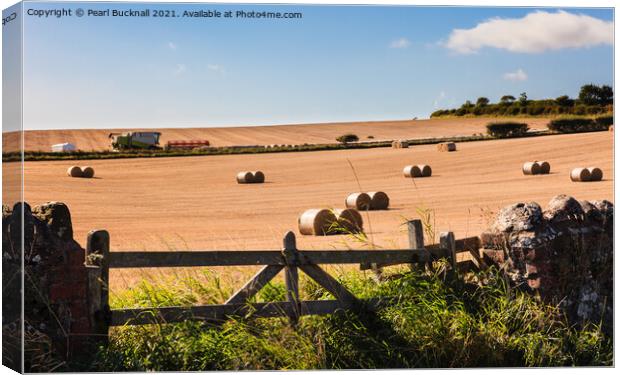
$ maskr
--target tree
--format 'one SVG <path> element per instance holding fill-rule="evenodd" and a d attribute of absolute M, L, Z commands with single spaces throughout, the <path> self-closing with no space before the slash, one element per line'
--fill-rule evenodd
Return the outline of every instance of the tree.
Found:
<path fill-rule="evenodd" d="M 481 107 L 483 107 L 489 104 L 489 99 L 485 97 L 479 97 L 476 102 L 476 106 Z"/>
<path fill-rule="evenodd" d="M 513 103 L 516 99 L 514 96 L 510 95 L 505 95 L 500 98 L 500 103 L 503 104 L 508 105 Z"/>
<path fill-rule="evenodd" d="M 593 84 L 588 84 L 582 86 L 580 90 L 578 98 L 581 103 L 587 105 L 594 105 L 599 103 L 600 92 L 600 88 Z"/>
<path fill-rule="evenodd" d="M 472 108 L 474 106 L 470 100 L 466 100 L 466 101 L 461 107 L 461 108 L 466 109 Z"/>
<path fill-rule="evenodd" d="M 527 94 L 524 92 L 520 94 L 519 99 L 519 104 L 522 106 L 526 106 L 528 101 Z"/>
<path fill-rule="evenodd" d="M 555 100 L 556 104 L 560 106 L 561 107 L 567 107 L 572 106 L 573 102 L 574 101 L 570 99 L 568 95 L 564 95 L 557 97 Z"/>
<path fill-rule="evenodd" d="M 600 87 L 599 94 L 599 104 L 602 105 L 608 105 L 613 104 L 613 90 L 610 86 L 606 85 L 604 85 Z"/>

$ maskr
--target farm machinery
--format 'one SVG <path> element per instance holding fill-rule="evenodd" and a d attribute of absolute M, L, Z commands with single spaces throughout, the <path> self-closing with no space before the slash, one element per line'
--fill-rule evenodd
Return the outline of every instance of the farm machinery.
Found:
<path fill-rule="evenodd" d="M 164 147 L 165 150 L 190 150 L 209 147 L 211 143 L 207 140 L 172 140 L 168 141 Z"/>
<path fill-rule="evenodd" d="M 112 149 L 115 151 L 136 149 L 140 150 L 159 150 L 163 149 L 159 145 L 160 132 L 127 132 L 123 133 L 110 133 L 109 138 L 111 142 Z"/>
<path fill-rule="evenodd" d="M 159 143 L 161 132 L 126 132 L 124 133 L 110 133 L 109 136 L 113 151 L 128 150 L 163 150 Z M 210 141 L 202 139 L 204 140 L 171 140 L 167 142 L 163 148 L 165 150 L 191 150 L 208 147 L 210 146 Z"/>

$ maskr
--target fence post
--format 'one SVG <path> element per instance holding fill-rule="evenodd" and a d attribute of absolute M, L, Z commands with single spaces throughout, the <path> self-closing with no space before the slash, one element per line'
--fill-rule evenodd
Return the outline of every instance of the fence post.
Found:
<path fill-rule="evenodd" d="M 410 249 L 424 249 L 424 241 L 423 228 L 421 220 L 415 219 L 416 220 L 411 220 L 407 222 L 409 245 Z M 411 269 L 413 270 L 417 269 L 417 264 L 411 264 Z"/>
<path fill-rule="evenodd" d="M 107 341 L 109 322 L 109 249 L 110 238 L 109 233 L 105 230 L 93 230 L 88 233 L 86 247 L 86 262 L 88 274 L 88 295 L 90 308 L 89 313 L 93 330 L 100 340 Z"/>
<path fill-rule="evenodd" d="M 286 233 L 286 234 L 283 240 L 283 254 L 287 265 L 285 269 L 285 281 L 287 289 L 287 300 L 292 307 L 292 312 L 289 318 L 292 325 L 296 325 L 299 319 L 300 314 L 299 291 L 299 278 L 298 271 L 299 255 L 296 246 L 296 238 L 294 232 L 290 231 Z"/>
<path fill-rule="evenodd" d="M 451 273 L 456 276 L 458 273 L 456 258 L 456 248 L 455 237 L 453 232 L 441 232 L 440 237 L 440 248 L 443 250 L 446 257 L 450 264 L 452 269 Z"/>

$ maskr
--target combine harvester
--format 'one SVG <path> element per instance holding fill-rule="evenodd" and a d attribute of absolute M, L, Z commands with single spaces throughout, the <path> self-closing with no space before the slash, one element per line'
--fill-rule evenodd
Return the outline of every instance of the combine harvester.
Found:
<path fill-rule="evenodd" d="M 109 138 L 111 142 L 111 146 L 114 151 L 129 150 L 159 150 L 163 149 L 159 145 L 160 132 L 127 132 L 125 133 L 110 133 Z"/>

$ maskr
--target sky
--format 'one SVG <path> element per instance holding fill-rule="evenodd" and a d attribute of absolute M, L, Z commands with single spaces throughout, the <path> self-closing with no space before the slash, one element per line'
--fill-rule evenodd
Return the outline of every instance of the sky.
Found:
<path fill-rule="evenodd" d="M 384 6 L 317 6 L 154 4 L 128 4 L 25 3 L 23 11 L 58 9 L 166 9 L 178 12 L 198 10 L 292 12 L 303 13 L 302 19 L 178 18 L 82 17 L 41 17 L 24 15 L 23 69 L 24 129 L 110 128 L 119 127 L 207 127 L 428 118 L 435 109 L 459 107 L 462 102 L 484 96 L 495 102 L 503 95 L 525 92 L 532 99 L 577 95 L 581 85 L 588 83 L 613 85 L 613 13 L 612 9 L 503 8 Z"/>

